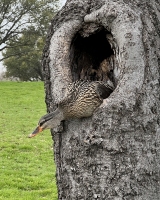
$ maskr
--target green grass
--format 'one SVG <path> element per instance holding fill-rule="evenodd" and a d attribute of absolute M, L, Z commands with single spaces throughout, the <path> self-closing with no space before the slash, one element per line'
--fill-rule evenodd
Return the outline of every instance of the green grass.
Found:
<path fill-rule="evenodd" d="M 0 143 L 0 192 L 0 200 L 43 200 L 57 200 L 57 192 L 55 174 L 55 165 L 53 159 L 52 139 L 49 130 L 41 133 L 35 137 L 30 139 L 28 136 L 35 128 L 40 117 L 46 113 L 46 109 L 44 101 L 44 97 L 43 82 L 0 82 L 0 134 L 1 138 Z"/>

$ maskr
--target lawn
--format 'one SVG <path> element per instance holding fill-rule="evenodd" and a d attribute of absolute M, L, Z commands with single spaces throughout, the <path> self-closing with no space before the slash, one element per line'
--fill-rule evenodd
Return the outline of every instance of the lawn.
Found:
<path fill-rule="evenodd" d="M 43 82 L 0 82 L 0 133 L 1 137 L 0 146 L 0 154 L 1 159 L 0 163 L 0 200 L 43 200 L 57 200 L 57 192 L 55 174 L 55 165 L 53 159 L 53 152 L 51 135 L 49 130 L 41 133 L 35 137 L 30 139 L 28 136 L 35 128 L 40 117 L 46 113 L 46 109 L 44 101 L 44 97 Z"/>

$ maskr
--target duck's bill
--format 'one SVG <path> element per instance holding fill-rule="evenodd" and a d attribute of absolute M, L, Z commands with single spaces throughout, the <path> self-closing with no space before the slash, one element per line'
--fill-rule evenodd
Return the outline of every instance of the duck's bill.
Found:
<path fill-rule="evenodd" d="M 43 131 L 43 129 L 39 126 L 27 137 L 31 138 L 35 136 L 39 133 Z"/>

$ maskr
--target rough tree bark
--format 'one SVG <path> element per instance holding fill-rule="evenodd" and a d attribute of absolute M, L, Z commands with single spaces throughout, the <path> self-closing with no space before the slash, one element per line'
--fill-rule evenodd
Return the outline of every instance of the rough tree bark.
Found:
<path fill-rule="evenodd" d="M 53 20 L 48 36 L 43 56 L 43 72 L 45 81 L 46 101 L 47 107 L 49 112 L 56 108 L 56 103 L 63 98 L 67 85 L 71 82 L 79 79 L 102 80 L 107 80 L 107 70 L 114 73 L 110 78 L 115 83 L 116 88 L 109 98 L 96 110 L 92 117 L 78 120 L 65 121 L 58 129 L 52 131 L 54 146 L 55 160 L 57 168 L 57 176 L 58 194 L 60 200 L 82 200 L 86 199 L 117 200 L 160 200 L 160 83 L 160 50 L 160 29 L 159 25 L 160 13 L 160 4 L 158 0 L 77 0 L 68 0 L 66 4 Z"/>

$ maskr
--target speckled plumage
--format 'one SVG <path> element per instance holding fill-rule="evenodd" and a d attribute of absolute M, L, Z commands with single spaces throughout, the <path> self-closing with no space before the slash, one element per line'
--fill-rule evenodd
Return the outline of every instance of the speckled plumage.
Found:
<path fill-rule="evenodd" d="M 114 89 L 114 87 L 112 83 L 108 81 L 109 82 L 96 81 L 90 82 L 92 81 L 77 81 L 73 83 L 72 83 L 68 86 L 68 90 L 65 98 L 60 102 L 59 101 L 58 107 L 54 112 L 47 114 L 41 117 L 39 121 L 38 126 L 33 133 L 29 135 L 29 137 L 33 137 L 34 136 L 45 129 L 50 128 L 54 128 L 58 126 L 61 122 L 61 121 L 66 120 L 72 118 L 79 118 L 88 117 L 92 115 L 95 110 L 103 101 L 103 99 L 107 98 L 111 93 Z"/>
<path fill-rule="evenodd" d="M 59 103 L 59 109 L 62 110 L 65 119 L 72 118 L 78 118 L 87 117 L 91 116 L 96 108 L 102 103 L 103 99 L 108 97 L 113 90 L 114 88 L 110 84 L 99 81 L 77 81 L 69 85 L 68 92 L 67 96 Z"/>

